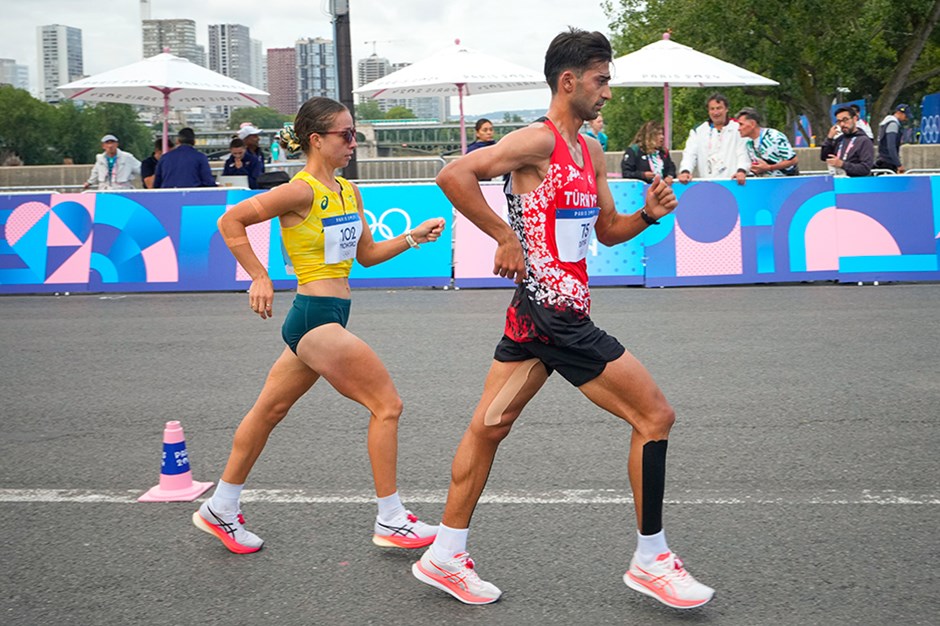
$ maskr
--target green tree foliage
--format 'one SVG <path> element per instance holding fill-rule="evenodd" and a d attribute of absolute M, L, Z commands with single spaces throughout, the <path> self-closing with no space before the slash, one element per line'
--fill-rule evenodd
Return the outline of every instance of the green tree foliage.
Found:
<path fill-rule="evenodd" d="M 385 119 L 385 113 L 381 110 L 377 101 L 369 99 L 359 103 L 355 107 L 355 116 L 357 121 Z"/>
<path fill-rule="evenodd" d="M 412 110 L 402 106 L 391 107 L 386 113 L 385 119 L 414 119 L 417 117 Z"/>
<path fill-rule="evenodd" d="M 807 114 L 818 136 L 830 127 L 829 109 L 832 102 L 866 98 L 875 124 L 899 101 L 917 104 L 921 96 L 937 89 L 940 78 L 940 35 L 935 27 L 940 19 L 940 0 L 791 0 L 785 4 L 759 0 L 608 0 L 606 8 L 611 19 L 615 56 L 621 56 L 657 40 L 669 29 L 674 40 L 778 81 L 780 87 L 723 89 L 734 109 L 754 105 L 767 116 L 769 124 L 786 131 L 799 114 Z M 609 135 L 620 144 L 646 119 L 662 119 L 662 90 L 615 88 L 613 101 L 604 110 Z M 681 146 L 691 126 L 705 119 L 705 89 L 674 88 L 673 144 Z"/>
<path fill-rule="evenodd" d="M 56 111 L 55 107 L 32 97 L 28 92 L 6 85 L 0 87 L 0 117 L 3 121 L 0 131 L 0 150 L 6 153 L 16 153 L 26 165 L 55 163 L 62 160 L 55 153 L 54 139 Z"/>
<path fill-rule="evenodd" d="M 96 154 L 101 151 L 100 138 L 106 134 L 113 134 L 119 138 L 121 148 L 142 159 L 152 152 L 153 133 L 137 120 L 137 115 L 129 105 L 104 103 L 79 107 L 69 101 L 53 105 L 35 99 L 28 92 L 4 85 L 0 89 L 0 117 L 4 122 L 0 129 L 0 152 L 16 153 L 26 165 L 54 164 L 62 162 L 65 157 L 71 157 L 75 163 L 92 163 Z"/>
<path fill-rule="evenodd" d="M 242 123 L 249 122 L 256 127 L 260 129 L 270 129 L 281 128 L 285 122 L 291 122 L 295 119 L 293 115 L 284 115 L 269 107 L 252 107 L 248 108 L 239 108 L 232 111 L 229 120 L 229 128 L 238 129 Z"/>

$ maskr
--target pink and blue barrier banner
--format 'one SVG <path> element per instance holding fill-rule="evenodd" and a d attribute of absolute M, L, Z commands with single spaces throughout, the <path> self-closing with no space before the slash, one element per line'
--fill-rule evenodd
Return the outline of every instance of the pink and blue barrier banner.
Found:
<path fill-rule="evenodd" d="M 912 176 L 888 176 L 851 179 L 825 176 L 749 180 L 743 187 L 732 181 L 705 181 L 673 185 L 680 202 L 675 212 L 627 243 L 609 249 L 592 240 L 586 257 L 592 285 L 642 284 L 648 286 L 708 285 L 826 280 L 859 281 L 887 280 L 906 281 L 940 280 L 938 253 L 940 222 L 940 177 Z M 462 217 L 456 218 L 455 283 L 459 286 L 509 286 L 509 281 L 491 275 L 495 245 Z M 642 206 L 646 185 L 638 181 L 610 181 L 610 186 L 619 212 L 632 214 Z M 498 187 L 484 187 L 484 193 L 494 210 L 505 218 L 507 205 Z"/>
<path fill-rule="evenodd" d="M 223 243 L 215 223 L 226 209 L 258 191 L 244 190 L 195 190 L 70 194 L 21 194 L 0 196 L 0 293 L 163 291 L 202 291 L 247 289 L 251 281 Z M 361 187 L 367 222 L 376 241 L 390 239 L 432 217 L 444 217 L 448 222 L 445 233 L 452 227 L 451 206 L 435 185 L 400 186 Z M 369 269 L 355 264 L 350 278 L 354 286 L 441 286 L 451 284 L 451 250 L 446 239 L 408 251 Z M 248 227 L 248 235 L 253 247 L 278 288 L 291 288 L 296 282 L 287 267 L 276 220 Z"/>
<path fill-rule="evenodd" d="M 675 212 L 630 242 L 609 248 L 590 240 L 587 258 L 592 284 L 665 286 L 789 282 L 813 280 L 876 281 L 940 281 L 940 177 L 890 176 L 859 178 L 806 177 L 750 180 L 745 184 L 705 181 L 673 186 L 681 203 Z M 241 290 L 250 286 L 248 275 L 237 264 L 217 232 L 216 221 L 229 207 L 257 192 L 243 189 L 69 194 L 13 194 L 0 197 L 0 293 Z M 453 280 L 460 287 L 509 287 L 511 283 L 492 274 L 495 243 L 460 215 L 454 218 L 451 204 L 434 184 L 417 185 L 378 185 L 361 187 L 368 225 L 376 241 L 390 239 L 434 216 L 447 219 L 445 238 L 368 269 L 354 264 L 351 279 L 354 286 L 445 286 Z M 248 239 L 280 290 L 296 284 L 287 267 L 276 221 L 250 226 Z M 610 187 L 620 212 L 631 214 L 641 208 L 647 187 L 642 182 L 614 180 Z M 483 193 L 493 210 L 505 218 L 506 202 L 500 185 L 483 184 Z M 446 245 L 448 232 L 454 248 Z"/>

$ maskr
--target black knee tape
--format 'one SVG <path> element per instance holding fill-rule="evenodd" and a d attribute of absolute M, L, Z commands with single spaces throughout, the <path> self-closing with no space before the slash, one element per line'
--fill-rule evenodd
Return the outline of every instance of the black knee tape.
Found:
<path fill-rule="evenodd" d="M 665 476 L 665 463 L 668 440 L 646 442 L 643 447 L 642 470 L 642 501 L 641 534 L 646 535 L 656 534 L 662 530 L 662 513 L 664 496 Z"/>

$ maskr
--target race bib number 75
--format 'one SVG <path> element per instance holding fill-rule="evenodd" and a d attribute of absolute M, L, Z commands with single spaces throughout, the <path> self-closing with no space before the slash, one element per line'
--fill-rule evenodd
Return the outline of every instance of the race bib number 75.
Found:
<path fill-rule="evenodd" d="M 565 209 L 556 209 L 555 216 L 555 236 L 559 259 L 564 262 L 577 262 L 585 258 L 594 225 L 599 215 L 599 207 L 591 208 Z"/>

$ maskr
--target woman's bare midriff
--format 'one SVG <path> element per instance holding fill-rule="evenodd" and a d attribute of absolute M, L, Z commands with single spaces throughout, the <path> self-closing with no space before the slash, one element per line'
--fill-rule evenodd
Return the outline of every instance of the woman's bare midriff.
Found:
<path fill-rule="evenodd" d="M 302 295 L 324 297 L 331 297 L 349 299 L 351 298 L 349 283 L 347 278 L 329 278 L 327 279 L 315 280 L 298 286 L 297 292 Z"/>

